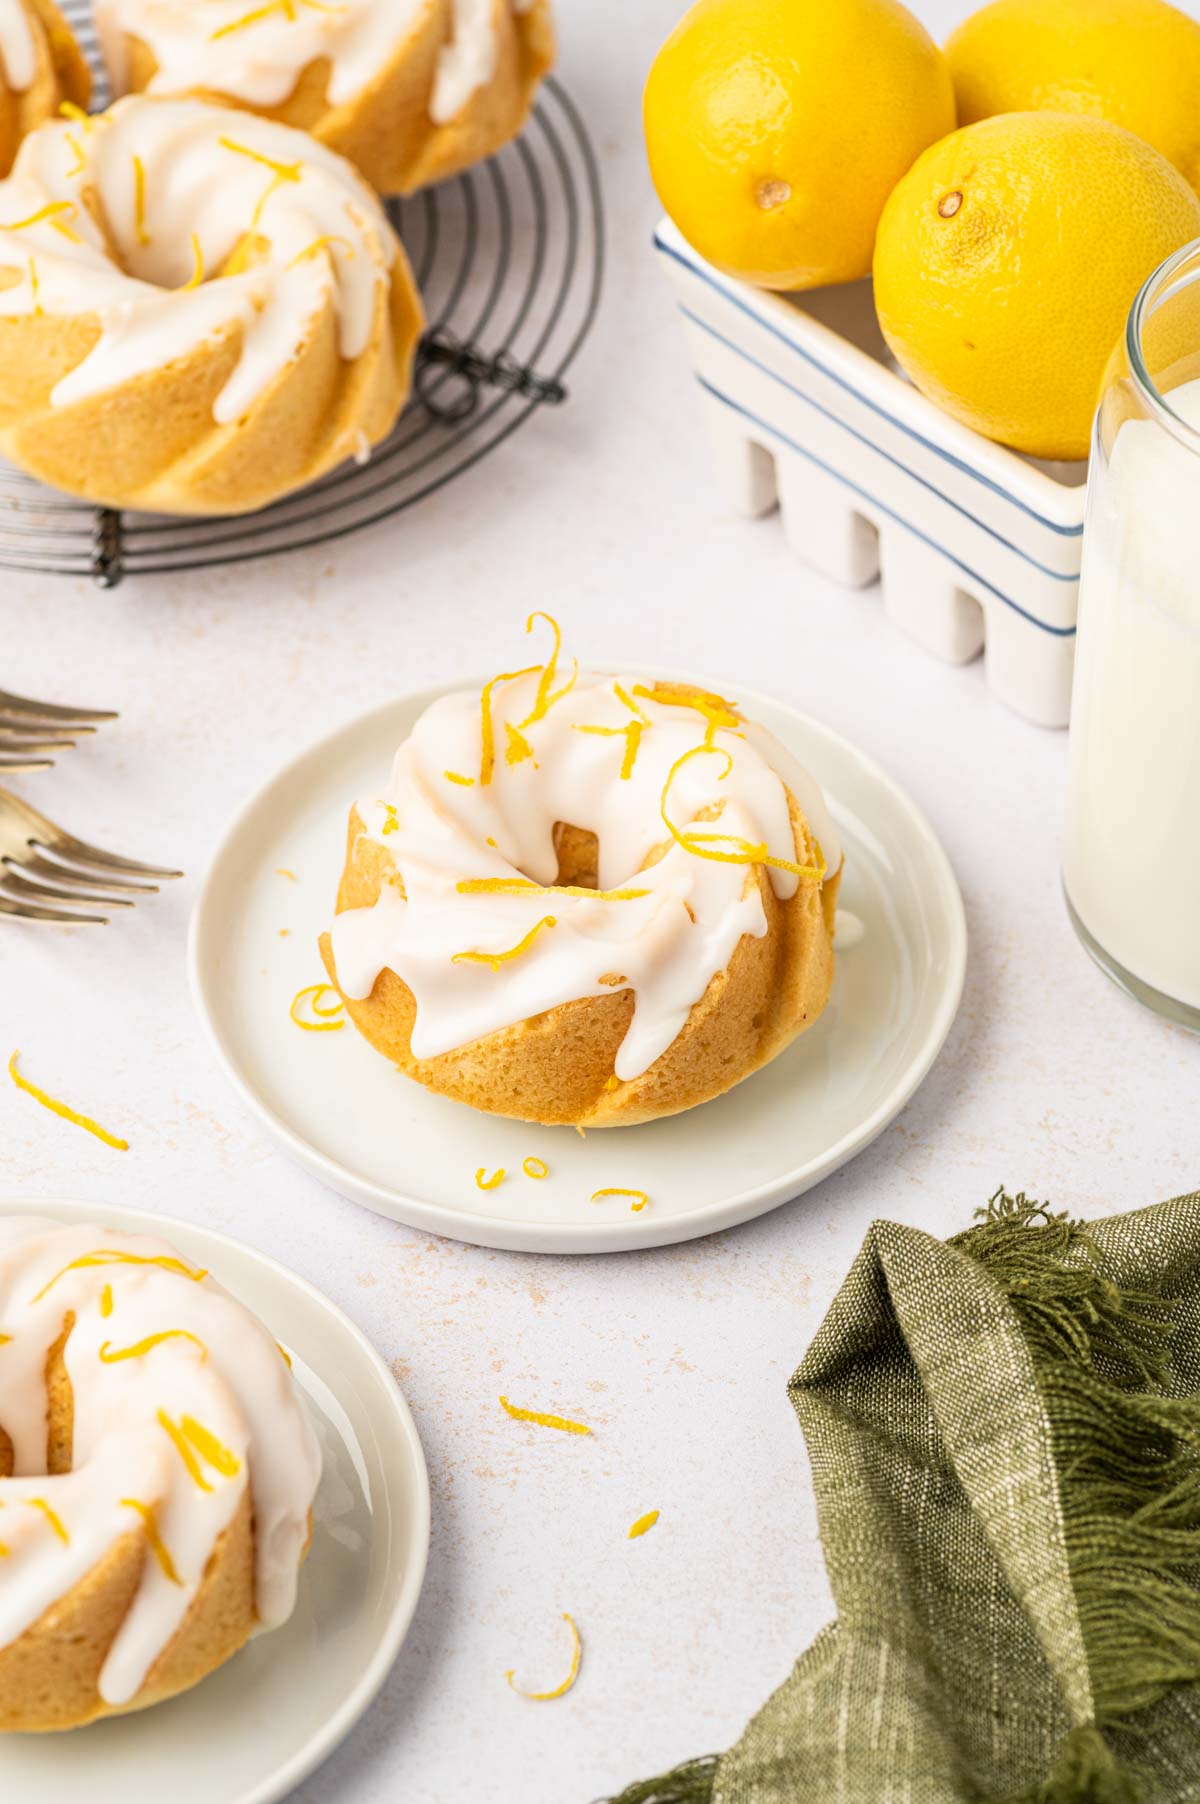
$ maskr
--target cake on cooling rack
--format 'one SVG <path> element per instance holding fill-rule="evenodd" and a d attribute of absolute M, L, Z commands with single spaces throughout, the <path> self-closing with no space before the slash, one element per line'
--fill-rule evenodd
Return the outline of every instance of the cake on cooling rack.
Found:
<path fill-rule="evenodd" d="M 377 198 L 347 161 L 291 126 L 200 102 L 135 96 L 88 120 L 46 122 L 25 139 L 0 197 L 0 453 L 55 488 L 104 505 L 183 514 L 235 514 L 257 509 L 351 457 L 363 458 L 390 432 L 407 394 L 423 316 L 405 254 Z"/>
<path fill-rule="evenodd" d="M 328 5 L 308 0 L 206 0 L 95 0 L 95 13 L 111 81 L 117 93 L 142 90 L 161 95 L 196 94 L 261 113 L 309 131 L 332 149 L 349 157 L 381 193 L 406 193 L 454 174 L 490 155 L 518 133 L 528 114 L 539 82 L 554 60 L 554 35 L 548 0 L 357 0 Z"/>
<path fill-rule="evenodd" d="M 51 0 L 0 0 L 0 177 L 9 171 L 22 138 L 32 129 L 57 113 L 63 105 L 86 108 L 91 92 L 90 70 L 69 26 Z"/>

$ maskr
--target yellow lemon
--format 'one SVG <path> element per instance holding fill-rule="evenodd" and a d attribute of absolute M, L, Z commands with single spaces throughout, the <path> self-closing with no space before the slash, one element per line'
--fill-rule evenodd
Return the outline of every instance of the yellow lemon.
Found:
<path fill-rule="evenodd" d="M 717 267 L 769 288 L 796 289 L 856 279 L 868 273 L 879 216 L 891 189 L 925 147 L 955 127 L 953 88 L 945 59 L 926 31 L 897 0 L 698 0 L 659 52 L 645 89 L 644 118 L 651 171 L 661 202 L 689 243 Z"/>
<path fill-rule="evenodd" d="M 1080 113 L 1109 120 L 1145 138 L 1184 174 L 1194 188 L 1200 185 L 1200 24 L 1163 0 L 994 0 L 960 26 L 946 45 L 956 88 L 961 125 L 1002 113 L 1035 110 Z"/>
<path fill-rule="evenodd" d="M 1079 459 L 1088 455 L 1091 424 L 1107 362 L 1141 284 L 1167 256 L 1200 234 L 1200 199 L 1175 169 L 1141 138 L 1105 121 L 1051 112 L 1002 115 L 960 130 L 926 152 L 894 190 L 881 219 L 875 257 L 875 295 L 880 324 L 895 357 L 920 390 L 974 430 L 1025 452 L 1051 459 Z"/>

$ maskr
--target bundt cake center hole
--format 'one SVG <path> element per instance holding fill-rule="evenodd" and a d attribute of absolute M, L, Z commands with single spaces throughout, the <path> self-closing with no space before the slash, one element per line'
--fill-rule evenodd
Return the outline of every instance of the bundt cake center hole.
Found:
<path fill-rule="evenodd" d="M 554 827 L 554 845 L 558 860 L 556 883 L 560 885 L 592 889 L 599 889 L 599 842 L 597 834 L 593 831 L 560 821 Z"/>

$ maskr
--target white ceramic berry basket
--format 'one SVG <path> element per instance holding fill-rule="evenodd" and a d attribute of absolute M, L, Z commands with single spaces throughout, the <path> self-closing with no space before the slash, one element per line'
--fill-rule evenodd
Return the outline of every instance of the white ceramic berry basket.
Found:
<path fill-rule="evenodd" d="M 734 506 L 753 518 L 780 507 L 787 542 L 804 561 L 841 583 L 863 587 L 881 576 L 884 607 L 892 618 L 937 657 L 963 664 L 983 652 L 989 686 L 1003 702 L 1039 725 L 1062 727 L 1068 722 L 1086 486 L 1086 465 L 1040 463 L 988 442 L 940 412 L 896 370 L 879 331 L 868 282 L 792 296 L 764 292 L 725 276 L 704 261 L 666 220 L 654 239 L 679 303 L 718 465 Z"/>

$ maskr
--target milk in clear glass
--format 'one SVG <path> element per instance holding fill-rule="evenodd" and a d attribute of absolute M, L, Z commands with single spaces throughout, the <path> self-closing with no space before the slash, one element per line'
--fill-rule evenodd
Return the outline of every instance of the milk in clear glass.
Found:
<path fill-rule="evenodd" d="M 1077 932 L 1099 964 L 1140 1001 L 1177 1021 L 1200 1030 L 1200 246 L 1176 256 L 1147 285 L 1132 315 L 1127 341 L 1113 363 L 1098 419 L 1089 494 L 1071 735 L 1063 878 Z"/>

